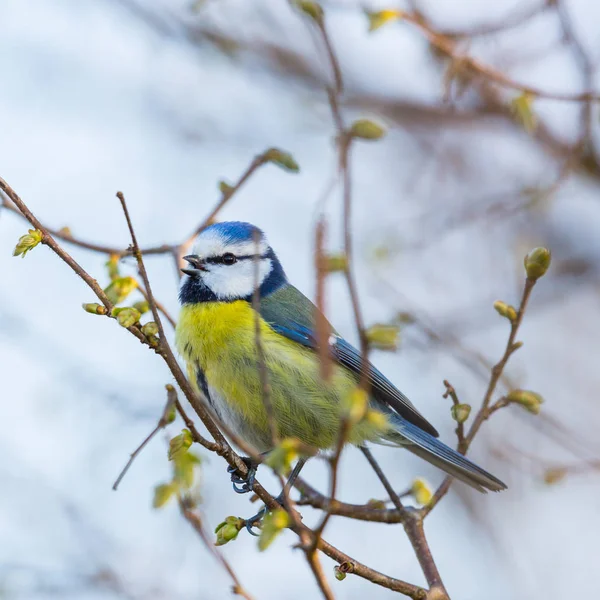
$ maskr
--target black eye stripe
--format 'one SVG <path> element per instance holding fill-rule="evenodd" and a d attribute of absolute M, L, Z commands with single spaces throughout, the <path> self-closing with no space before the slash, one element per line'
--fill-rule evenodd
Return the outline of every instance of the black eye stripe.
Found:
<path fill-rule="evenodd" d="M 249 254 L 251 255 L 238 255 L 240 256 L 233 255 L 236 261 L 252 259 L 252 260 L 269 258 L 268 254 L 262 255 L 255 255 Z M 209 257 L 203 261 L 210 264 L 226 264 L 224 257 L 232 253 L 227 253 L 221 256 Z"/>

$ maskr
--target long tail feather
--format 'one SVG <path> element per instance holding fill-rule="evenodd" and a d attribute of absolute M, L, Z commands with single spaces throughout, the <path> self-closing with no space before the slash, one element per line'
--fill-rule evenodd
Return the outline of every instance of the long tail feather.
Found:
<path fill-rule="evenodd" d="M 404 447 L 408 450 L 449 474 L 481 492 L 505 490 L 507 486 L 501 481 L 423 430 L 399 417 L 392 415 L 391 420 L 395 427 L 395 432 L 388 435 L 387 439 Z"/>

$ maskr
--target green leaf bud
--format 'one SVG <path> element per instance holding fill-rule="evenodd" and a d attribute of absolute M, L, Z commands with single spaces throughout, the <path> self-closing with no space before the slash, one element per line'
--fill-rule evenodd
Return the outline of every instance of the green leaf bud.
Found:
<path fill-rule="evenodd" d="M 506 398 L 508 402 L 518 404 L 533 414 L 539 414 L 543 400 L 542 396 L 534 392 L 527 390 L 516 389 L 509 392 Z"/>
<path fill-rule="evenodd" d="M 327 272 L 336 272 L 345 271 L 348 266 L 348 262 L 347 257 L 343 254 L 332 254 L 323 256 L 323 269 Z"/>
<path fill-rule="evenodd" d="M 343 581 L 346 577 L 347 576 L 345 572 L 344 572 L 340 569 L 339 565 L 335 565 L 334 568 L 334 572 L 335 578 L 339 581 Z"/>
<path fill-rule="evenodd" d="M 132 307 L 139 311 L 142 315 L 148 312 L 149 312 L 150 308 L 149 302 L 146 300 L 135 302 Z"/>
<path fill-rule="evenodd" d="M 307 0 L 298 0 L 297 5 L 299 9 L 316 22 L 320 24 L 323 22 L 324 12 L 322 8 L 319 3 L 313 1 Z"/>
<path fill-rule="evenodd" d="M 238 517 L 233 516 L 229 516 L 221 523 L 216 527 L 215 532 L 217 535 L 215 545 L 218 546 L 224 545 L 231 541 L 236 539 L 240 531 L 244 526 L 244 520 Z"/>
<path fill-rule="evenodd" d="M 142 326 L 141 330 L 144 335 L 149 336 L 155 336 L 157 335 L 159 330 L 158 327 L 157 323 L 153 321 L 148 322 Z"/>
<path fill-rule="evenodd" d="M 289 525 L 290 521 L 288 513 L 282 508 L 280 508 L 266 514 L 264 518 L 258 543 L 258 547 L 260 551 L 266 550 L 280 533 L 285 528 Z"/>
<path fill-rule="evenodd" d="M 97 303 L 83 303 L 82 306 L 85 311 L 91 314 L 102 315 L 107 315 L 107 310 L 105 306 Z"/>
<path fill-rule="evenodd" d="M 218 188 L 220 192 L 221 192 L 223 196 L 227 197 L 233 193 L 234 189 L 234 187 L 228 183 L 222 180 L 221 179 L 218 183 Z"/>
<path fill-rule="evenodd" d="M 13 256 L 20 256 L 24 258 L 27 253 L 38 245 L 43 239 L 43 235 L 41 231 L 36 229 L 29 229 L 27 234 L 20 237 L 15 248 L 13 252 Z"/>
<path fill-rule="evenodd" d="M 551 261 L 551 252 L 546 248 L 542 247 L 538 247 L 529 252 L 525 257 L 524 264 L 528 279 L 536 280 L 543 276 L 549 268 Z"/>
<path fill-rule="evenodd" d="M 387 507 L 384 501 L 376 499 L 369 499 L 367 503 L 367 505 L 371 508 L 376 509 L 383 510 Z"/>
<path fill-rule="evenodd" d="M 387 351 L 395 351 L 398 347 L 400 331 L 398 325 L 380 324 L 374 324 L 365 331 L 369 345 L 374 348 Z"/>
<path fill-rule="evenodd" d="M 458 423 L 461 424 L 465 422 L 468 418 L 470 414 L 471 410 L 471 405 L 459 403 L 452 406 L 451 409 L 452 418 Z"/>
<path fill-rule="evenodd" d="M 273 163 L 287 171 L 296 173 L 300 170 L 299 166 L 294 159 L 291 154 L 288 153 L 276 148 L 271 148 L 265 152 L 263 156 L 265 161 Z"/>
<path fill-rule="evenodd" d="M 170 440 L 169 446 L 168 459 L 173 460 L 181 453 L 185 453 L 191 447 L 193 440 L 191 434 L 188 429 L 183 429 L 181 433 Z"/>
<path fill-rule="evenodd" d="M 509 305 L 502 301 L 496 301 L 493 305 L 498 314 L 512 322 L 516 321 L 517 317 L 517 311 L 513 306 Z"/>
<path fill-rule="evenodd" d="M 153 508 L 157 509 L 163 507 L 177 491 L 177 488 L 171 483 L 169 484 L 162 484 L 155 487 L 154 491 L 153 504 L 152 502 Z"/>
<path fill-rule="evenodd" d="M 134 308 L 128 307 L 124 307 L 119 309 L 113 309 L 112 314 L 116 317 L 119 324 L 123 327 L 127 328 L 132 326 L 136 324 L 139 320 L 141 316 L 138 310 Z"/>
<path fill-rule="evenodd" d="M 386 130 L 380 125 L 370 120 L 364 119 L 360 119 L 353 123 L 350 129 L 350 135 L 355 138 L 372 141 L 380 139 L 386 134 Z"/>

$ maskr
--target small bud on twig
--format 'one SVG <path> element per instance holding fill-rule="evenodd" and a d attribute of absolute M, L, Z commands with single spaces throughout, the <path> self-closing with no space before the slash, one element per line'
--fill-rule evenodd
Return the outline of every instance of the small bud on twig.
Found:
<path fill-rule="evenodd" d="M 313 1 L 307 0 L 298 0 L 297 3 L 298 8 L 317 23 L 322 25 L 324 14 L 323 8 L 318 3 Z"/>
<path fill-rule="evenodd" d="M 244 526 L 244 520 L 238 517 L 233 516 L 229 516 L 215 528 L 215 532 L 217 535 L 215 545 L 218 546 L 224 545 L 236 539 L 239 533 Z"/>
<path fill-rule="evenodd" d="M 85 303 L 81 305 L 85 311 L 91 314 L 106 315 L 107 311 L 106 307 L 100 304 L 96 303 Z"/>
<path fill-rule="evenodd" d="M 370 141 L 374 141 L 380 139 L 386 134 L 386 130 L 380 125 L 370 120 L 365 119 L 361 119 L 354 122 L 351 127 L 349 132 L 352 137 Z"/>
<path fill-rule="evenodd" d="M 525 409 L 534 414 L 539 414 L 543 400 L 542 396 L 532 391 L 517 389 L 518 390 L 513 390 L 506 395 L 507 402 L 519 404 L 525 408 Z"/>
<path fill-rule="evenodd" d="M 551 262 L 551 253 L 547 248 L 541 247 L 537 247 L 525 256 L 524 264 L 528 279 L 536 280 L 543 276 L 547 271 Z"/>
<path fill-rule="evenodd" d="M 426 505 L 430 502 L 432 497 L 432 493 L 431 489 L 428 484 L 423 478 L 418 478 L 414 480 L 412 486 L 411 491 L 415 499 L 418 503 L 422 505 Z"/>
<path fill-rule="evenodd" d="M 145 314 L 145 313 L 149 312 L 150 308 L 149 302 L 145 300 L 135 302 L 132 307 L 139 311 L 141 315 Z"/>
<path fill-rule="evenodd" d="M 123 327 L 127 328 L 132 326 L 139 322 L 141 315 L 137 309 L 130 307 L 123 307 L 121 308 L 114 308 L 112 311 L 112 315 L 116 317 L 119 324 Z"/>
<path fill-rule="evenodd" d="M 284 169 L 285 170 L 296 173 L 300 170 L 299 166 L 294 159 L 291 154 L 276 148 L 271 148 L 264 153 L 263 157 L 267 162 L 271 162 Z"/>
<path fill-rule="evenodd" d="M 513 306 L 509 305 L 502 301 L 496 301 L 493 306 L 500 316 L 507 318 L 511 323 L 517 320 L 517 311 Z"/>
<path fill-rule="evenodd" d="M 460 404 L 453 404 L 451 408 L 451 413 L 452 417 L 457 423 L 461 424 L 465 422 L 468 418 L 470 414 L 471 410 L 471 406 L 467 404 L 458 403 Z"/>

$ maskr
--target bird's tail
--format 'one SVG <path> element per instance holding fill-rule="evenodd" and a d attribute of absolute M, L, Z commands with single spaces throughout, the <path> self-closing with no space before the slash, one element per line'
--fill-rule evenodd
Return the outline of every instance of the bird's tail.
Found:
<path fill-rule="evenodd" d="M 451 475 L 481 492 L 503 490 L 507 487 L 504 483 L 440 441 L 418 427 L 395 415 L 391 415 L 390 419 L 394 427 L 394 431 L 386 436 L 387 441 L 401 445 L 416 455 Z"/>

